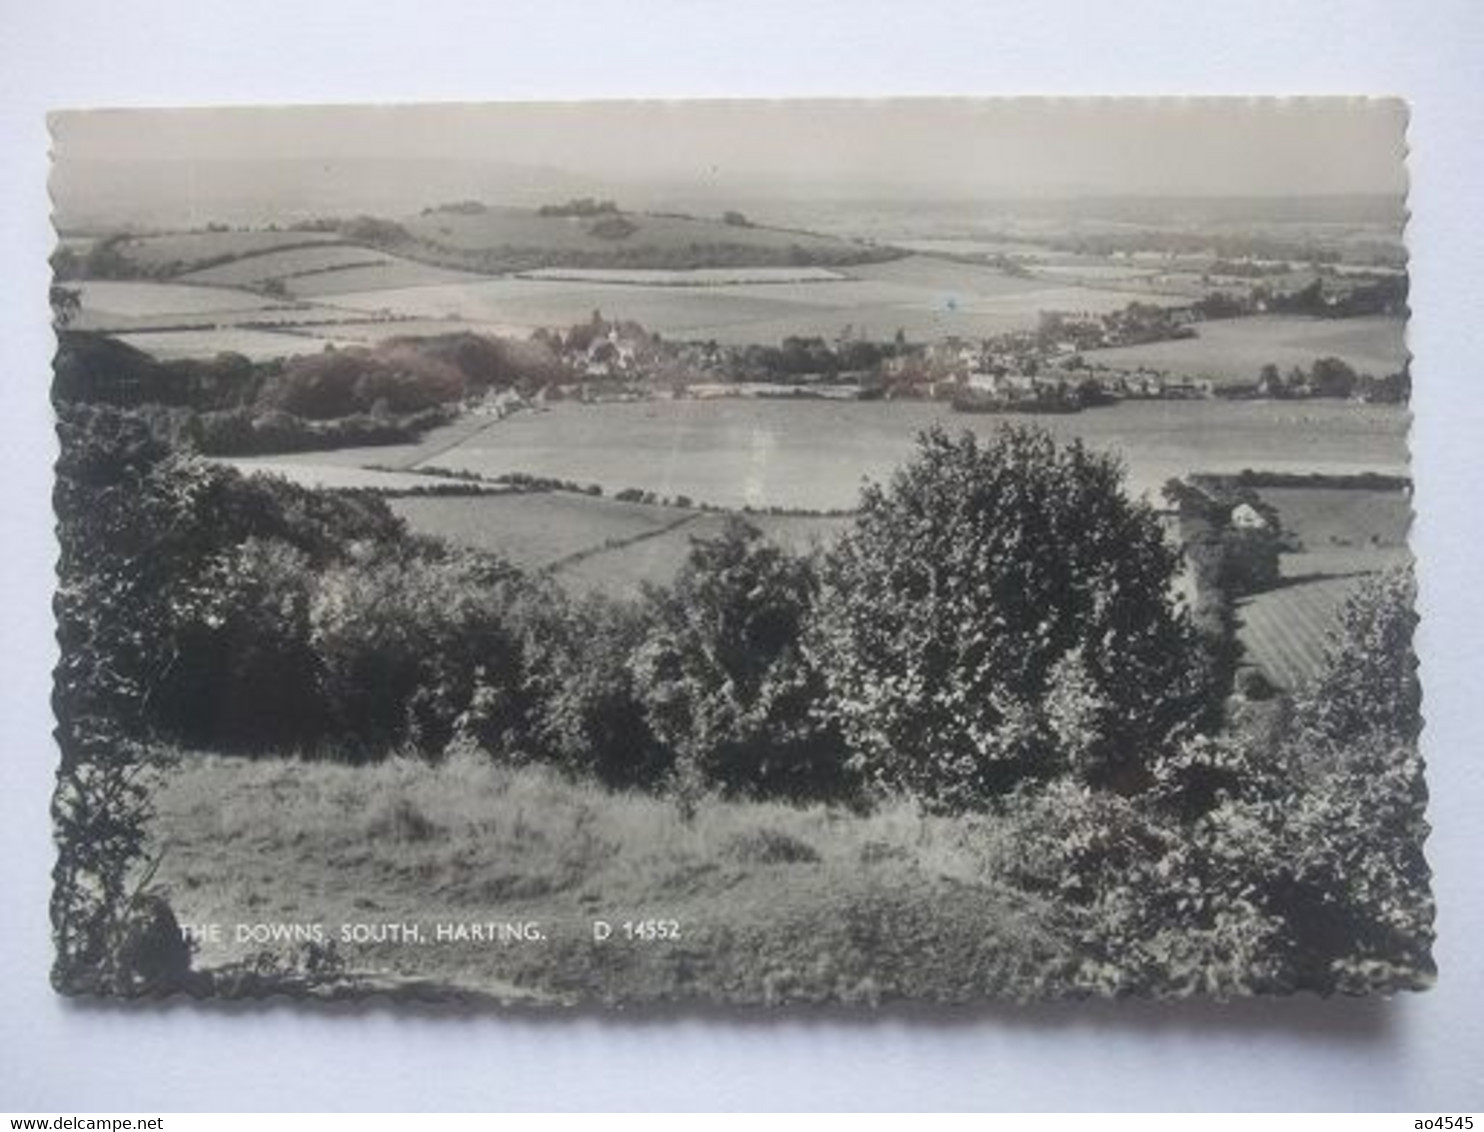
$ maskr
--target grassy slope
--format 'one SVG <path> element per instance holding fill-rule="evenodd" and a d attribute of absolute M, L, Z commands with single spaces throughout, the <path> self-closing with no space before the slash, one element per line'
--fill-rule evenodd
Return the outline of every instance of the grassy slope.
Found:
<path fill-rule="evenodd" d="M 863 817 L 815 806 L 704 801 L 688 823 L 671 802 L 570 783 L 538 768 L 502 769 L 477 756 L 455 757 L 438 768 L 403 760 L 362 768 L 274 759 L 255 761 L 191 754 L 159 789 L 155 835 L 167 847 L 157 879 L 184 922 L 247 923 L 320 922 L 333 937 L 344 924 L 452 921 L 540 920 L 546 940 L 504 945 L 450 943 L 341 945 L 348 973 L 510 1001 L 649 1000 L 692 996 L 735 1001 L 937 999 L 1044 995 L 1059 990 L 1072 953 L 1052 908 L 999 880 L 1010 845 L 986 820 L 925 818 L 903 805 Z M 679 942 L 594 944 L 590 922 L 648 917 L 679 920 Z M 196 964 L 204 969 L 242 958 L 252 947 L 203 947 Z"/>

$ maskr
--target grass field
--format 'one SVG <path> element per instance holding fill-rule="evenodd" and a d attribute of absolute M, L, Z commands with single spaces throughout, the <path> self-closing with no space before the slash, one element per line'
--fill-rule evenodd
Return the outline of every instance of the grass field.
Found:
<path fill-rule="evenodd" d="M 1262 488 L 1259 495 L 1278 510 L 1284 529 L 1300 538 L 1302 551 L 1284 557 L 1285 573 L 1294 576 L 1319 573 L 1341 574 L 1382 569 L 1406 557 L 1408 534 L 1412 518 L 1411 501 L 1403 491 L 1344 490 L 1320 488 Z"/>
<path fill-rule="evenodd" d="M 775 343 L 790 335 L 834 337 L 849 326 L 859 336 L 889 339 L 900 329 L 915 340 L 934 340 L 954 334 L 972 337 L 1034 327 L 1042 310 L 1109 311 L 1133 301 L 1162 301 L 1141 293 L 1014 278 L 991 268 L 916 256 L 894 261 L 841 268 L 833 279 L 787 267 L 758 280 L 760 269 L 719 269 L 703 278 L 732 280 L 725 286 L 675 286 L 675 277 L 698 278 L 691 273 L 657 273 L 658 283 L 644 283 L 647 273 L 556 270 L 468 282 L 335 292 L 335 304 L 367 310 L 390 310 L 429 319 L 454 318 L 525 330 L 584 322 L 596 308 L 611 318 L 631 319 L 668 337 L 734 343 Z M 338 272 L 311 279 L 337 280 Z"/>
<path fill-rule="evenodd" d="M 1260 669 L 1277 686 L 1291 690 L 1301 687 L 1319 672 L 1333 634 L 1339 626 L 1339 615 L 1347 597 L 1361 584 L 1363 576 L 1328 576 L 1274 589 L 1239 603 L 1236 611 L 1239 621 L 1238 637 L 1247 661 Z"/>
<path fill-rule="evenodd" d="M 285 280 L 295 276 L 383 262 L 389 258 L 383 253 L 353 244 L 331 243 L 322 246 L 293 248 L 261 254 L 191 272 L 178 278 L 186 282 L 238 287 L 248 287 L 276 279 Z"/>
<path fill-rule="evenodd" d="M 378 262 L 285 279 L 286 290 L 297 297 L 322 299 L 334 303 L 337 296 L 371 291 L 476 282 L 486 277 L 389 255 L 382 255 Z"/>
<path fill-rule="evenodd" d="M 476 323 L 457 320 L 391 319 L 370 317 L 364 312 L 343 312 L 345 319 L 330 325 L 305 328 L 301 333 L 332 339 L 338 344 L 373 345 L 393 338 L 432 337 L 465 332 L 498 337 L 523 336 L 524 330 L 488 323 Z"/>
<path fill-rule="evenodd" d="M 1002 880 L 1015 846 L 990 820 L 931 818 L 901 804 L 864 817 L 819 806 L 704 801 L 690 822 L 668 801 L 569 783 L 537 768 L 509 770 L 478 757 L 456 757 L 437 767 L 395 760 L 368 768 L 188 754 L 160 783 L 153 834 L 165 849 L 156 881 L 183 923 L 223 925 L 223 942 L 202 945 L 194 964 L 204 970 L 248 958 L 264 946 L 236 940 L 236 924 L 318 924 L 329 939 L 369 935 L 388 924 L 419 926 L 417 942 L 338 942 L 346 973 L 392 989 L 412 982 L 428 993 L 460 993 L 512 1003 L 703 998 L 730 1002 L 946 1000 L 1054 994 L 1074 958 L 1072 941 L 1056 928 L 1066 917 Z M 533 921 L 544 939 L 509 943 L 439 942 L 437 925 Z M 680 939 L 645 944 L 623 939 L 622 923 L 652 918 L 676 922 Z M 593 920 L 615 924 L 617 939 L 594 943 Z M 291 965 L 293 946 L 267 947 Z"/>
<path fill-rule="evenodd" d="M 133 238 L 122 242 L 117 249 L 124 258 L 145 268 L 154 269 L 180 264 L 185 271 L 197 264 L 226 256 L 256 256 L 278 248 L 317 244 L 334 244 L 341 240 L 335 233 L 287 230 L 279 231 L 255 230 L 245 231 L 178 233 Z"/>
<path fill-rule="evenodd" d="M 219 287 L 132 281 L 110 281 L 98 280 L 78 283 L 83 319 L 91 318 L 106 324 L 109 318 L 167 318 L 174 315 L 233 314 L 260 311 L 282 303 L 241 290 Z"/>
<path fill-rule="evenodd" d="M 654 269 L 589 269 L 556 267 L 520 272 L 522 278 L 560 280 L 618 285 L 711 286 L 837 281 L 845 277 L 837 271 L 818 267 L 767 267 L 701 268 L 678 270 Z"/>
<path fill-rule="evenodd" d="M 1182 296 L 1158 293 L 1142 269 L 1095 263 L 1060 266 L 1070 277 L 1021 278 L 984 266 L 922 255 L 839 268 L 801 267 L 702 268 L 694 271 L 549 268 L 496 277 L 438 267 L 339 241 L 320 246 L 264 251 L 186 275 L 193 286 L 144 282 L 83 283 L 82 329 L 146 330 L 165 325 L 227 328 L 255 317 L 270 301 L 244 289 L 279 280 L 291 295 L 312 305 L 299 313 L 274 303 L 274 317 L 290 320 L 351 320 L 390 316 L 446 331 L 450 324 L 522 336 L 538 328 L 564 327 L 589 320 L 593 311 L 639 323 L 670 338 L 739 344 L 776 343 L 789 336 L 836 336 L 844 332 L 885 341 L 901 331 L 914 341 L 933 341 L 956 335 L 971 339 L 1034 327 L 1044 310 L 1095 315 L 1122 308 L 1132 301 L 1178 304 Z M 1251 380 L 1264 360 L 1309 364 L 1322 353 L 1337 353 L 1362 369 L 1389 371 L 1391 354 L 1401 357 L 1400 327 L 1380 320 L 1330 323 L 1291 319 L 1255 319 L 1205 325 L 1200 339 L 1096 352 L 1089 359 L 1117 366 L 1165 365 L 1230 380 Z M 210 237 L 286 236 L 290 233 L 215 233 L 190 236 L 199 251 Z M 435 215 L 435 219 L 472 223 L 481 218 Z M 563 232 L 566 221 L 539 221 Z M 177 354 L 196 340 L 174 342 Z M 219 352 L 202 340 L 202 354 Z"/>
<path fill-rule="evenodd" d="M 304 487 L 338 490 L 366 489 L 387 492 L 426 491 L 440 482 L 426 476 L 405 472 L 388 471 L 278 456 L 223 458 L 218 461 L 247 474 L 275 476 Z M 489 495 L 503 494 L 508 489 L 500 485 L 474 485 L 462 485 Z"/>
<path fill-rule="evenodd" d="M 542 412 L 520 413 L 479 432 L 436 458 L 440 466 L 490 475 L 519 472 L 600 484 L 609 491 L 629 486 L 732 508 L 779 506 L 819 510 L 854 509 L 863 476 L 882 481 L 911 454 L 917 432 L 933 424 L 987 433 L 1006 424 L 1038 424 L 1064 439 L 1081 438 L 1091 446 L 1119 454 L 1126 462 L 1133 491 L 1156 493 L 1168 479 L 1195 471 L 1234 472 L 1247 468 L 1345 473 L 1406 471 L 1407 414 L 1394 408 L 1317 402 L 1134 402 L 1069 416 L 959 414 L 940 404 L 894 402 L 807 402 L 756 400 L 684 400 L 586 406 L 562 403 Z"/>
<path fill-rule="evenodd" d="M 1412 516 L 1410 501 L 1404 492 L 1324 488 L 1262 488 L 1262 499 L 1277 508 L 1283 528 L 1297 537 L 1302 549 L 1280 557 L 1282 585 L 1238 604 L 1238 636 L 1249 662 L 1260 668 L 1276 685 L 1293 690 L 1316 675 L 1332 637 L 1339 627 L 1339 614 L 1346 598 L 1371 575 L 1411 560 L 1406 540 Z"/>
<path fill-rule="evenodd" d="M 505 418 L 469 416 L 429 433 L 419 443 L 300 453 L 258 461 L 327 483 L 365 467 L 473 472 L 486 477 L 522 473 L 602 486 L 604 498 L 561 492 L 394 500 L 393 505 L 415 531 L 503 554 L 524 567 L 545 568 L 562 561 L 559 576 L 573 588 L 631 595 L 644 582 L 666 582 L 685 559 L 692 537 L 713 534 L 722 520 L 718 514 L 616 501 L 611 496 L 628 487 L 733 509 L 781 507 L 827 511 L 855 509 L 864 479 L 883 482 L 911 455 L 917 432 L 933 424 L 988 433 L 1005 424 L 1035 424 L 1118 455 L 1126 465 L 1128 489 L 1162 506 L 1160 490 L 1169 479 L 1201 471 L 1233 473 L 1248 468 L 1293 472 L 1405 474 L 1408 415 L 1393 408 L 1324 402 L 1133 402 L 1073 416 L 1019 417 L 956 414 L 944 406 L 924 403 L 825 403 L 733 400 L 558 405 Z M 1400 493 L 1293 488 L 1264 490 L 1305 549 L 1282 559 L 1288 578 L 1370 573 L 1405 558 L 1409 503 Z M 799 551 L 832 538 L 848 519 L 756 514 L 747 517 L 776 540 Z M 408 476 L 411 487 L 438 481 Z"/>
<path fill-rule="evenodd" d="M 1333 320 L 1261 316 L 1201 323 L 1195 338 L 1089 351 L 1085 356 L 1090 363 L 1125 369 L 1147 368 L 1181 376 L 1208 379 L 1222 385 L 1255 382 L 1263 365 L 1272 362 L 1285 374 L 1294 366 L 1307 367 L 1324 355 L 1339 357 L 1360 372 L 1380 377 L 1400 370 L 1408 358 L 1403 320 L 1372 318 Z"/>
<path fill-rule="evenodd" d="M 222 328 L 211 327 L 191 330 L 134 332 L 115 335 L 120 340 L 165 361 L 180 359 L 210 357 L 222 352 L 239 353 L 254 361 L 266 361 L 278 358 L 321 353 L 328 343 L 338 347 L 357 344 L 358 339 L 329 327 L 325 336 L 236 327 Z"/>
<path fill-rule="evenodd" d="M 654 287 L 611 287 L 598 284 L 500 277 L 469 282 L 386 288 L 336 295 L 334 301 L 339 306 L 370 311 L 389 310 L 425 319 L 456 319 L 497 324 L 528 332 L 540 327 L 564 328 L 588 320 L 596 308 L 608 317 L 637 320 L 648 329 L 675 336 L 692 327 L 716 320 L 722 311 L 742 322 L 781 316 L 794 308 L 782 298 L 767 300 L 738 293 L 740 288 L 714 289 Z"/>
<path fill-rule="evenodd" d="M 512 493 L 490 498 L 448 497 L 401 498 L 390 501 L 393 510 L 408 523 L 413 532 L 443 538 L 454 543 L 499 553 L 519 566 L 535 569 L 547 568 L 569 557 L 613 543 L 626 543 L 695 519 L 695 512 L 590 497 L 567 492 Z M 427 477 L 412 477 L 427 483 L 438 482 Z"/>
<path fill-rule="evenodd" d="M 286 325 L 314 325 L 383 318 L 386 312 L 370 309 L 347 309 L 262 295 L 247 290 L 219 286 L 129 281 L 89 281 L 78 284 L 82 309 L 71 325 L 75 328 L 119 333 L 188 328 L 201 332 L 193 339 L 180 341 L 176 349 L 196 348 L 196 356 L 210 356 L 235 347 L 228 344 L 233 335 L 262 328 L 259 324 Z"/>

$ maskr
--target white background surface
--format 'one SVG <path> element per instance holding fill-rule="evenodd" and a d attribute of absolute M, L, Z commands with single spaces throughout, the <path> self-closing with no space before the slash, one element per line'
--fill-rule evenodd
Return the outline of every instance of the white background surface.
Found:
<path fill-rule="evenodd" d="M 0 600 L 0 1111 L 666 1107 L 1278 1108 L 1460 1110 L 1484 1108 L 1484 917 L 1475 867 L 1484 849 L 1478 659 L 1484 651 L 1484 513 L 1477 457 L 1484 414 L 1480 201 L 1484 201 L 1484 8 L 1473 2 L 1169 2 L 873 3 L 536 3 L 196 0 L 192 3 L 4 0 L 0 57 L 0 296 L 3 529 Z M 49 360 L 45 109 L 105 105 L 583 97 L 589 96 L 1180 93 L 1395 93 L 1411 100 L 1415 498 L 1425 620 L 1421 636 L 1439 926 L 1439 987 L 1399 1001 L 1115 1004 L 952 1011 L 669 1012 L 622 1015 L 451 1016 L 378 1007 L 330 1011 L 283 1004 L 125 1009 L 68 1004 L 47 988 L 49 863 L 51 589 Z"/>

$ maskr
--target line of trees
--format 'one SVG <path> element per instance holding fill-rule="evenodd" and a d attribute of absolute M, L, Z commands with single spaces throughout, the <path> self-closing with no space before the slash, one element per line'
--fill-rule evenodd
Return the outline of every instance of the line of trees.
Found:
<path fill-rule="evenodd" d="M 1279 741 L 1253 742 L 1212 726 L 1216 687 L 1205 650 L 1170 590 L 1177 562 L 1151 509 L 1126 497 L 1117 462 L 1032 429 L 1006 429 L 987 441 L 932 430 L 890 483 L 866 490 L 857 524 L 824 556 L 789 554 L 739 518 L 695 547 L 675 581 L 629 602 L 574 597 L 493 557 L 409 536 L 380 500 L 254 479 L 171 452 L 127 413 L 87 405 L 63 410 L 57 499 L 62 545 L 56 704 L 64 761 L 58 789 L 58 986 L 138 993 L 148 982 L 114 960 L 129 875 L 143 854 L 148 795 L 130 793 L 141 764 L 171 746 L 247 752 L 296 750 L 364 761 L 402 750 L 435 759 L 463 749 L 509 763 L 543 762 L 616 788 L 668 792 L 685 811 L 703 794 L 866 805 L 904 796 L 935 812 L 992 814 L 1032 848 L 1015 877 L 1028 889 L 1052 888 L 1086 938 L 1079 984 L 1106 993 L 1168 989 L 1218 972 L 1218 993 L 1300 984 L 1329 990 L 1398 985 L 1424 973 L 1431 920 L 1423 875 L 1409 591 L 1401 581 L 1350 617 L 1352 637 Z"/>
<path fill-rule="evenodd" d="M 468 333 L 386 340 L 373 347 L 350 347 L 257 364 L 239 354 L 223 353 L 213 358 L 162 362 L 108 335 L 61 329 L 54 369 L 53 400 L 59 405 L 79 403 L 108 405 L 131 410 L 163 439 L 211 455 L 239 455 L 405 442 L 447 420 L 462 401 L 494 389 L 534 389 L 566 373 L 560 358 L 543 340 L 520 341 Z"/>

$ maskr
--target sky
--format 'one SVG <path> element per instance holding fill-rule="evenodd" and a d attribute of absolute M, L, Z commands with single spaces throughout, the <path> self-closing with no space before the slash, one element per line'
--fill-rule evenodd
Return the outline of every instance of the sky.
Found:
<path fill-rule="evenodd" d="M 415 106 L 66 111 L 52 115 L 54 154 L 64 181 L 78 163 L 175 161 L 336 162 L 387 161 L 470 162 L 564 174 L 606 185 L 643 185 L 814 196 L 1119 195 L 1259 196 L 1404 192 L 1405 104 L 1398 100 L 1328 99 L 1075 99 L 428 104 Z"/>

